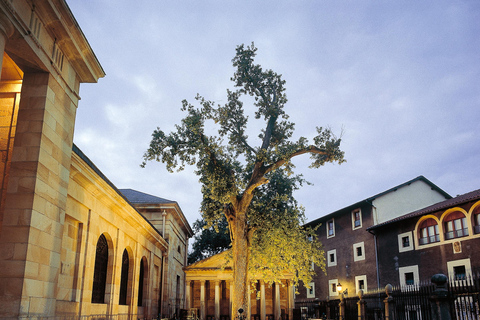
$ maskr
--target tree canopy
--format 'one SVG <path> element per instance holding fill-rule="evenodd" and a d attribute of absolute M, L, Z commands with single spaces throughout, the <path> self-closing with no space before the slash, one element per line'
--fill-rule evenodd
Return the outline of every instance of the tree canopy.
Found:
<path fill-rule="evenodd" d="M 229 249 L 231 242 L 228 229 L 228 224 L 224 216 L 223 218 L 217 222 L 215 226 L 211 225 L 207 228 L 207 221 L 203 219 L 199 219 L 194 222 L 192 227 L 195 234 L 192 246 L 192 251 L 188 255 L 188 263 L 191 264 L 209 257 Z"/>
<path fill-rule="evenodd" d="M 233 311 L 247 307 L 249 277 L 261 276 L 268 281 L 278 281 L 284 272 L 293 273 L 295 283 L 300 280 L 308 284 L 313 274 L 311 262 L 324 267 L 323 253 L 313 231 L 301 228 L 304 213 L 293 197 L 293 191 L 305 181 L 293 172 L 292 158 L 305 154 L 310 154 L 312 168 L 318 168 L 329 162 L 344 162 L 344 152 L 340 150 L 341 139 L 336 137 L 329 128 L 316 127 L 317 133 L 311 144 L 304 136 L 292 142 L 295 124 L 289 121 L 284 109 L 287 99 L 285 92 L 285 82 L 279 74 L 254 63 L 257 49 L 253 44 L 249 46 L 240 45 L 236 49 L 236 54 L 232 61 L 235 71 L 232 80 L 236 89 L 227 91 L 227 101 L 223 106 L 196 95 L 196 106 L 184 100 L 181 109 L 187 114 L 169 135 L 158 128 L 153 132 L 150 145 L 144 156 L 144 162 L 152 160 L 164 162 L 168 171 L 182 170 L 188 165 L 195 165 L 203 196 L 201 207 L 202 215 L 209 227 L 226 217 L 232 242 L 232 254 L 234 274 Z M 255 109 L 254 118 L 265 122 L 265 127 L 257 134 L 258 140 L 248 138 L 247 127 L 249 120 L 243 100 L 252 103 Z"/>

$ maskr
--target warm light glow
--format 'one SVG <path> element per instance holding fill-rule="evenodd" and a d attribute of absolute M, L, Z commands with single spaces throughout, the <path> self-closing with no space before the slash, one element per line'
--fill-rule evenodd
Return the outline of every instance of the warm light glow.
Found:
<path fill-rule="evenodd" d="M 337 291 L 340 292 L 342 291 L 342 286 L 339 282 L 337 285 Z"/>

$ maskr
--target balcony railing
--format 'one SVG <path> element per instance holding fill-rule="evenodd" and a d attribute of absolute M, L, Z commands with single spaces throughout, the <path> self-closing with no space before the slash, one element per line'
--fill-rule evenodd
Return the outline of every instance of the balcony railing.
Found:
<path fill-rule="evenodd" d="M 456 238 L 464 237 L 469 235 L 468 230 L 467 228 L 463 229 L 455 230 L 448 232 L 446 232 L 445 235 L 445 239 L 448 240 Z"/>
<path fill-rule="evenodd" d="M 430 236 L 422 238 L 419 239 L 419 244 L 422 245 L 428 244 L 430 243 L 439 242 L 440 240 L 439 235 L 433 235 L 435 236 Z"/>

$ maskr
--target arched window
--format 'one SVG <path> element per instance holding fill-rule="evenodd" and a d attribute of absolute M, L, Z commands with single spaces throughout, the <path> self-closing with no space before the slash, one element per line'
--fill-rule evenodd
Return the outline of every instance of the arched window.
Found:
<path fill-rule="evenodd" d="M 105 303 L 105 293 L 107 273 L 108 261 L 108 244 L 106 239 L 104 235 L 102 234 L 97 241 L 95 261 L 94 272 L 93 284 L 92 291 L 92 296 L 91 303 Z"/>
<path fill-rule="evenodd" d="M 140 262 L 139 278 L 138 297 L 138 306 L 143 306 L 143 296 L 144 278 L 144 262 L 142 258 Z"/>
<path fill-rule="evenodd" d="M 468 236 L 468 230 L 467 221 L 465 216 L 462 212 L 456 211 L 449 214 L 444 218 L 445 234 L 445 239 L 447 240 L 461 237 Z"/>
<path fill-rule="evenodd" d="M 474 233 L 476 234 L 480 233 L 480 205 L 479 205 L 473 210 L 472 214 L 474 221 L 473 220 L 474 229 Z"/>
<path fill-rule="evenodd" d="M 421 245 L 427 244 L 430 243 L 438 242 L 440 241 L 439 234 L 439 230 L 437 222 L 434 219 L 430 218 L 422 222 L 420 226 L 419 243 Z"/>
<path fill-rule="evenodd" d="M 129 256 L 127 250 L 125 249 L 123 253 L 122 260 L 121 276 L 120 289 L 119 304 L 122 305 L 127 305 L 127 291 L 128 285 L 129 263 Z"/>

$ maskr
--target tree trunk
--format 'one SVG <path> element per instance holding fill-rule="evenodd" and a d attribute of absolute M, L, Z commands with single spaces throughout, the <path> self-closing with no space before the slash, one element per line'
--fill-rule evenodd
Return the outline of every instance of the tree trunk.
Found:
<path fill-rule="evenodd" d="M 234 320 L 237 318 L 239 308 L 243 309 L 243 315 L 246 319 L 250 319 L 250 311 L 248 307 L 248 296 L 249 292 L 248 279 L 248 264 L 249 258 L 248 237 L 248 233 L 246 217 L 246 211 L 242 212 L 236 212 L 236 216 L 233 222 L 234 226 L 233 231 L 232 247 L 233 249 L 233 269 L 234 281 L 232 307 L 232 312 L 231 319 Z"/>

